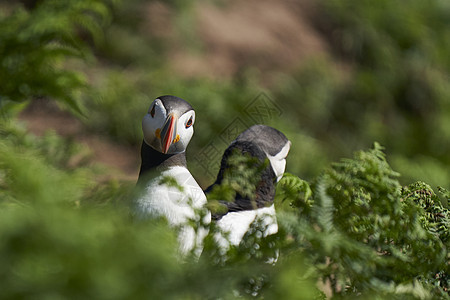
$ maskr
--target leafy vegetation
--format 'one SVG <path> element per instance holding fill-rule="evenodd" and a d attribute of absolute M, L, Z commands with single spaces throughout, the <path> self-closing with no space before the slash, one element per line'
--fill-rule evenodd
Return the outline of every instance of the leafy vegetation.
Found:
<path fill-rule="evenodd" d="M 303 201 L 293 201 L 293 207 L 300 207 L 299 226 L 291 234 L 302 243 L 321 273 L 321 278 L 329 280 L 334 294 L 374 293 L 384 297 L 390 296 L 403 298 L 407 295 L 421 298 L 420 293 L 431 293 L 431 297 L 442 296 L 448 288 L 448 259 L 446 234 L 438 234 L 438 228 L 445 232 L 448 225 L 445 220 L 449 211 L 441 206 L 439 200 L 429 186 L 418 183 L 402 189 L 398 181 L 398 174 L 389 167 L 379 145 L 375 144 L 374 150 L 356 153 L 354 159 L 346 159 L 334 164 L 314 181 L 312 199 L 313 205 L 306 192 Z M 428 199 L 439 213 L 425 214 L 422 203 Z M 395 287 L 405 286 L 404 294 L 390 295 Z M 428 284 L 441 287 L 435 290 L 425 286 Z M 443 271 L 443 280 L 434 278 Z"/>
<path fill-rule="evenodd" d="M 101 25 L 108 21 L 109 12 L 107 3 L 100 1 L 67 1 L 63 3 L 59 1 L 40 1 L 30 12 L 20 5 L 6 6 L 1 10 L 0 21 L 1 30 L 0 39 L 0 98 L 2 107 L 9 101 L 21 101 L 28 100 L 33 97 L 51 97 L 62 102 L 79 111 L 76 101 L 81 89 L 86 86 L 86 80 L 82 73 L 68 70 L 64 66 L 69 58 L 84 58 L 91 53 L 86 49 L 86 44 L 82 39 L 82 34 L 89 33 L 93 40 L 101 39 Z"/>
<path fill-rule="evenodd" d="M 293 76 L 282 78 L 281 87 L 274 92 L 274 98 L 287 104 L 298 118 L 293 118 L 311 135 L 327 141 L 328 148 L 334 151 L 330 154 L 336 158 L 356 149 L 366 146 L 375 140 L 385 145 L 392 154 L 391 159 L 394 166 L 409 180 L 420 179 L 438 185 L 450 181 L 449 164 L 449 115 L 450 107 L 448 86 L 450 68 L 448 35 L 450 31 L 448 2 L 442 1 L 421 1 L 411 0 L 404 3 L 385 1 L 376 2 L 347 0 L 343 1 L 321 1 L 322 11 L 327 17 L 316 16 L 317 27 L 324 32 L 334 51 L 333 55 L 340 58 L 337 66 L 330 58 L 317 58 Z M 432 174 L 440 174 L 438 178 Z"/>
<path fill-rule="evenodd" d="M 3 290 L 6 297 L 47 297 L 53 295 L 68 297 L 82 296 L 99 298 L 152 297 L 228 297 L 239 294 L 249 296 L 293 298 L 302 295 L 306 298 L 320 297 L 314 282 L 324 282 L 334 296 L 362 295 L 373 298 L 413 298 L 428 299 L 448 296 L 448 211 L 430 187 L 423 183 L 418 183 L 402 188 L 398 182 L 398 174 L 389 167 L 379 146 L 371 150 L 358 152 L 353 159 L 347 159 L 335 164 L 315 180 L 311 187 L 294 175 L 288 175 L 282 179 L 278 188 L 280 234 L 261 241 L 260 229 L 256 223 L 239 247 L 232 248 L 226 253 L 219 251 L 212 238 L 215 228 L 211 228 L 209 241 L 199 262 L 189 260 L 182 264 L 176 262 L 175 234 L 159 220 L 135 223 L 129 217 L 126 199 L 133 199 L 132 188 L 128 186 L 99 188 L 89 175 L 89 169 L 72 171 L 50 165 L 47 152 L 39 149 L 40 145 L 2 139 L 1 146 L 1 221 Z M 264 263 L 265 257 L 276 248 L 280 251 L 279 260 L 275 266 Z M 64 147 L 56 146 L 52 155 L 65 151 Z"/>
<path fill-rule="evenodd" d="M 41 97 L 48 97 L 69 108 L 94 132 L 100 132 L 119 142 L 135 145 L 140 142 L 140 119 L 152 98 L 162 94 L 174 94 L 190 100 L 197 111 L 196 133 L 189 151 L 198 154 L 212 139 L 220 150 L 226 147 L 220 134 L 237 118 L 249 126 L 245 108 L 263 89 L 257 77 L 244 72 L 235 80 L 176 77 L 166 63 L 165 51 L 173 42 L 151 35 L 143 37 L 139 30 L 141 1 L 61 1 L 44 0 L 0 3 L 0 290 L 3 298 L 149 298 L 153 299 L 254 298 L 285 299 L 361 298 L 368 299 L 449 299 L 449 192 L 445 187 L 450 181 L 448 153 L 450 109 L 448 100 L 449 48 L 449 8 L 447 2 L 408 0 L 407 4 L 388 1 L 323 1 L 318 11 L 317 28 L 326 33 L 335 52 L 328 57 L 315 58 L 292 74 L 284 74 L 270 87 L 269 97 L 281 107 L 283 117 L 267 120 L 287 134 L 294 144 L 287 163 L 289 171 L 278 184 L 276 202 L 280 232 L 263 240 L 261 224 L 254 224 L 240 245 L 225 251 L 215 244 L 213 223 L 201 259 L 177 257 L 176 235 L 163 220 L 134 221 L 130 216 L 128 203 L 135 197 L 134 183 L 105 178 L 108 170 L 92 164 L 89 150 L 73 141 L 51 132 L 39 137 L 28 134 L 15 116 L 29 102 Z M 180 15 L 174 22 L 185 34 L 184 44 L 195 34 L 187 28 L 193 23 L 193 5 L 170 0 L 170 7 Z M 371 150 L 356 152 L 352 158 L 329 163 L 375 141 L 381 141 L 388 153 L 376 142 Z M 203 183 L 211 180 L 201 166 L 192 165 L 192 173 Z M 230 189 L 225 187 L 214 192 L 215 200 L 228 198 Z M 251 182 L 255 175 L 242 169 L 241 176 Z M 266 262 L 276 252 L 279 260 L 273 265 Z M 336 66 L 334 59 L 347 66 L 344 71 Z M 193 47 L 199 52 L 202 48 L 197 42 Z"/>

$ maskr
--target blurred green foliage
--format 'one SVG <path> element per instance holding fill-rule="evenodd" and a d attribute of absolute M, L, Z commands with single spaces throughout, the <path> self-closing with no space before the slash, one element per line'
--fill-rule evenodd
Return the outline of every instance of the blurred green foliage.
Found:
<path fill-rule="evenodd" d="M 449 166 L 450 162 L 450 96 L 449 92 L 450 54 L 450 8 L 448 2 L 411 0 L 405 2 L 383 1 L 376 2 L 347 0 L 341 1 L 321 1 L 321 12 L 315 21 L 333 48 L 333 58 L 320 58 L 308 64 L 292 77 L 282 76 L 281 87 L 274 92 L 275 99 L 287 103 L 297 117 L 297 123 L 312 136 L 325 141 L 328 155 L 335 158 L 367 145 L 375 140 L 386 146 L 395 167 L 400 170 L 407 180 L 422 179 L 437 185 L 450 182 Z M 440 174 L 439 178 L 431 174 Z"/>
<path fill-rule="evenodd" d="M 79 112 L 76 101 L 81 89 L 86 86 L 86 80 L 83 74 L 66 68 L 68 58 L 85 58 L 90 54 L 82 37 L 88 34 L 96 42 L 102 37 L 101 28 L 104 23 L 109 21 L 110 14 L 107 1 L 36 1 L 34 8 L 27 10 L 19 3 L 0 5 L 0 108 L 9 101 L 21 101 L 28 100 L 33 97 L 51 97 L 68 105 Z"/>
<path fill-rule="evenodd" d="M 88 167 L 80 167 L 75 170 L 68 170 L 58 163 L 50 164 L 52 156 L 67 151 L 62 143 L 49 146 L 45 143 L 28 143 L 29 139 L 40 140 L 30 136 L 20 137 L 21 130 L 1 130 L 0 152 L 0 271 L 2 299 L 31 298 L 37 299 L 60 298 L 84 298 L 107 299 L 139 298 L 162 299 L 187 299 L 220 298 L 231 299 L 239 295 L 261 294 L 259 282 L 252 278 L 274 278 L 263 291 L 269 297 L 303 296 L 309 299 L 320 292 L 315 290 L 312 275 L 302 277 L 304 264 L 301 258 L 290 257 L 275 267 L 242 255 L 239 264 L 233 263 L 223 266 L 214 263 L 220 258 L 196 260 L 187 258 L 183 261 L 178 257 L 175 233 L 162 220 L 135 221 L 129 216 L 128 203 L 134 196 L 133 187 L 125 185 L 100 184 L 94 180 L 95 172 Z M 295 291 L 287 290 L 286 285 L 299 285 Z M 54 149 L 52 153 L 46 151 L 45 147 Z"/>
<path fill-rule="evenodd" d="M 168 39 L 142 31 L 143 5 L 156 1 L 63 1 L 44 0 L 0 3 L 0 255 L 1 298 L 89 298 L 100 299 L 123 298 L 186 299 L 218 298 L 323 299 L 326 295 L 337 298 L 392 299 L 449 299 L 448 207 L 449 191 L 441 187 L 437 195 L 431 187 L 450 183 L 450 146 L 449 57 L 450 7 L 446 1 L 321 1 L 316 24 L 334 50 L 329 56 L 314 58 L 292 74 L 281 74 L 273 85 L 262 87 L 260 76 L 244 71 L 233 79 L 182 78 L 168 67 L 166 52 L 174 45 L 201 52 L 203 47 L 195 39 L 194 3 L 169 1 L 176 33 Z M 214 242 L 215 227 L 213 223 L 202 257 L 197 261 L 189 257 L 181 261 L 176 252 L 176 234 L 161 220 L 135 222 L 129 217 L 128 204 L 135 196 L 134 184 L 113 179 L 98 180 L 109 171 L 89 164 L 90 152 L 75 142 L 50 132 L 42 137 L 31 136 L 13 116 L 36 97 L 49 97 L 84 115 L 81 119 L 89 129 L 123 143 L 135 145 L 141 142 L 140 122 L 151 101 L 159 95 L 170 94 L 181 96 L 193 104 L 197 113 L 196 132 L 188 151 L 188 160 L 193 173 L 205 187 L 214 180 L 193 159 L 211 141 L 221 151 L 227 146 L 219 136 L 237 118 L 246 121 L 245 107 L 264 91 L 281 109 L 282 116 L 268 121 L 287 135 L 293 143 L 287 167 L 290 172 L 278 184 L 277 198 L 280 232 L 263 240 L 261 224 L 254 224 L 242 243 L 224 253 Z M 371 144 L 375 139 L 383 144 L 393 165 L 402 175 L 392 170 L 381 147 L 377 143 L 372 150 L 357 152 L 352 159 L 344 159 L 327 167 L 329 162 Z M 279 251 L 279 261 L 273 266 L 264 262 Z M 401 187 L 418 179 L 425 181 Z"/>
<path fill-rule="evenodd" d="M 59 163 L 52 164 L 50 158 L 65 150 L 63 143 L 55 143 L 51 153 L 45 149 L 47 143 L 28 143 L 29 137 L 18 138 L 22 131 L 2 130 L 9 137 L 0 141 L 0 258 L 0 272 L 3 298 L 93 297 L 99 299 L 138 297 L 166 299 L 179 298 L 234 298 L 240 295 L 245 298 L 262 297 L 272 299 L 317 299 L 325 297 L 316 287 L 316 282 L 324 282 L 323 289 L 336 298 L 358 296 L 374 299 L 425 299 L 448 298 L 448 211 L 430 187 L 421 182 L 402 188 L 398 181 L 398 174 L 390 168 L 380 147 L 356 153 L 354 159 L 346 159 L 325 170 L 311 185 L 293 175 L 286 176 L 279 182 L 277 202 L 280 230 L 278 234 L 262 239 L 263 227 L 255 223 L 238 247 L 232 247 L 225 253 L 213 242 L 216 228 L 212 226 L 200 261 L 187 257 L 183 262 L 177 257 L 176 234 L 161 220 L 134 222 L 128 212 L 128 203 L 134 196 L 132 186 L 96 183 L 93 171 L 88 166 L 70 170 Z M 274 266 L 265 262 L 275 250 L 280 252 L 278 261 Z M 449 192 L 441 188 L 442 195 L 448 197 Z"/>
<path fill-rule="evenodd" d="M 190 101 L 197 111 L 196 138 L 192 142 L 187 154 L 197 153 L 213 140 L 221 141 L 218 137 L 236 117 L 243 117 L 245 107 L 263 91 L 281 107 L 282 115 L 269 124 L 281 129 L 293 141 L 302 141 L 293 146 L 288 171 L 310 178 L 316 176 L 327 163 L 377 141 L 386 146 L 392 163 L 404 176 L 405 182 L 422 179 L 436 186 L 450 182 L 449 161 L 450 142 L 449 61 L 449 8 L 445 1 L 428 1 L 410 0 L 407 5 L 383 1 L 372 3 L 351 0 L 337 1 L 321 1 L 314 24 L 332 46 L 334 52 L 313 58 L 292 74 L 279 74 L 273 84 L 263 87 L 260 83 L 262 74 L 241 71 L 234 79 L 213 80 L 200 77 L 187 78 L 177 74 L 171 67 L 166 54 L 172 47 L 199 52 L 204 51 L 191 31 L 195 26 L 192 5 L 183 5 L 175 1 L 168 4 L 174 13 L 166 15 L 174 25 L 169 36 L 162 37 L 145 30 L 144 2 L 132 1 L 114 9 L 114 20 L 105 30 L 105 41 L 98 54 L 109 63 L 95 72 L 92 82 L 96 92 L 88 95 L 84 102 L 92 117 L 85 120 L 91 129 L 111 136 L 121 141 L 134 144 L 140 143 L 140 120 L 149 103 L 156 97 L 163 94 L 176 94 Z M 203 172 L 193 167 L 203 185 L 208 185 L 213 178 L 203 178 Z M 219 150 L 223 151 L 227 145 L 220 145 Z M 189 34 L 182 33 L 191 29 Z"/>

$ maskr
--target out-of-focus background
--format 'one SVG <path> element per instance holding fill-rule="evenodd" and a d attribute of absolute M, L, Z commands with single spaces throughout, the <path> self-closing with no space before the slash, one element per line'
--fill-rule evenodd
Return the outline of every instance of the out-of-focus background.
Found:
<path fill-rule="evenodd" d="M 450 167 L 450 1 L 446 0 L 230 0 L 154 1 L 132 0 L 20 0 L 0 2 L 0 298 L 5 299 L 280 299 L 448 299 L 449 225 Z M 218 249 L 213 241 L 218 229 L 211 225 L 201 260 L 189 256 L 181 265 L 174 231 L 163 219 L 138 222 L 130 216 L 130 202 L 139 195 L 135 185 L 140 165 L 141 121 L 154 98 L 168 93 L 188 100 L 196 110 L 195 132 L 187 151 L 188 168 L 203 188 L 214 182 L 223 151 L 240 132 L 257 122 L 277 127 L 293 142 L 286 166 L 289 173 L 278 183 L 276 200 L 279 233 L 265 238 L 255 225 L 238 248 Z M 276 249 L 279 258 L 274 267 L 266 263 Z M 253 173 L 243 172 L 243 182 Z"/>
<path fill-rule="evenodd" d="M 152 100 L 160 95 L 171 94 L 181 97 L 192 103 L 197 113 L 195 133 L 187 152 L 189 168 L 204 188 L 212 182 L 225 146 L 242 130 L 255 123 L 266 123 L 283 131 L 293 143 L 286 170 L 309 180 L 331 161 L 350 156 L 356 150 L 368 148 L 376 141 L 385 147 L 389 162 L 400 173 L 405 184 L 419 178 L 433 185 L 449 186 L 450 180 L 450 90 L 449 80 L 450 60 L 450 10 L 448 1 L 426 1 L 412 0 L 406 3 L 386 0 L 376 1 L 333 0 L 233 1 L 94 1 L 91 6 L 106 4 L 99 12 L 83 1 L 85 10 L 93 9 L 89 19 L 70 20 L 70 11 L 49 18 L 41 8 L 47 1 L 24 0 L 0 3 L 1 17 L 10 25 L 0 28 L 2 107 L 9 100 L 24 101 L 28 103 L 17 119 L 31 132 L 40 136 L 50 129 L 64 137 L 85 145 L 91 161 L 111 167 L 108 175 L 130 181 L 136 180 L 139 164 L 139 147 L 142 139 L 140 122 Z M 84 86 L 69 98 L 79 107 L 81 114 L 65 101 L 64 90 L 53 92 L 64 79 L 49 87 L 39 86 L 39 81 L 32 77 L 36 71 L 30 47 L 53 43 L 51 36 L 59 27 L 67 26 L 67 36 L 53 37 L 56 43 L 68 43 L 68 55 L 58 53 L 57 67 L 80 78 Z M 22 64 L 14 54 L 22 51 L 25 46 L 28 63 Z M 29 32 L 13 32 L 14 26 L 26 28 Z M 17 80 L 17 91 L 6 81 Z M 67 20 L 54 27 L 59 18 Z M 72 33 L 78 41 L 71 45 Z"/>

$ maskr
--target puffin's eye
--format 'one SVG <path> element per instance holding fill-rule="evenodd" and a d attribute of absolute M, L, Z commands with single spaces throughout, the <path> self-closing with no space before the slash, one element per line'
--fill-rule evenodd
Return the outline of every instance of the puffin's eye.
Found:
<path fill-rule="evenodd" d="M 150 114 L 152 117 L 153 118 L 155 114 L 155 105 L 153 105 L 152 110 L 151 108 Z"/>
<path fill-rule="evenodd" d="M 192 122 L 192 117 L 187 121 L 186 126 L 186 128 L 190 128 L 188 127 L 192 126 L 193 120 Z"/>

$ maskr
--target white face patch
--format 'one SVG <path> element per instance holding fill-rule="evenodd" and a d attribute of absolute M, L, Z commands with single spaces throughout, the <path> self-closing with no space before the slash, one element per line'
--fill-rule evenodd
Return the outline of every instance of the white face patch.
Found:
<path fill-rule="evenodd" d="M 160 99 L 155 99 L 152 103 L 147 113 L 144 117 L 142 121 L 142 125 L 144 141 L 153 148 L 158 151 L 162 151 L 160 139 L 161 138 L 156 136 L 156 131 L 159 127 L 160 131 L 163 126 L 167 116 L 167 112 Z"/>
<path fill-rule="evenodd" d="M 157 151 L 162 152 L 161 132 L 168 116 L 169 115 L 160 99 L 155 99 L 150 106 L 148 112 L 143 118 L 142 125 L 144 140 L 147 144 Z M 176 131 L 173 136 L 173 141 L 168 150 L 167 154 L 172 154 L 184 152 L 192 137 L 193 133 L 193 125 L 195 121 L 195 112 L 191 110 L 179 116 L 176 111 L 170 113 L 177 117 Z"/>
<path fill-rule="evenodd" d="M 193 135 L 194 131 L 193 127 L 195 120 L 195 113 L 192 109 L 179 117 L 177 124 L 176 140 L 179 139 L 170 146 L 168 153 L 180 153 L 185 151 Z"/>
<path fill-rule="evenodd" d="M 291 143 L 289 140 L 279 153 L 274 156 L 267 154 L 267 156 L 270 162 L 272 168 L 277 178 L 277 182 L 281 179 L 285 171 L 286 163 L 286 158 L 288 154 L 290 149 Z"/>

